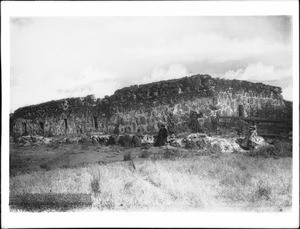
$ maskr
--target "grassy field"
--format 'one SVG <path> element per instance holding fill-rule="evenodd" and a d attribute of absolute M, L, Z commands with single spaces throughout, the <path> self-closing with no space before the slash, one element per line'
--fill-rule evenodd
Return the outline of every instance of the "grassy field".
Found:
<path fill-rule="evenodd" d="M 70 210 L 83 210 L 159 210 L 163 211 L 167 210 L 220 211 L 287 211 L 291 209 L 292 199 L 292 159 L 291 154 L 276 156 L 272 156 L 272 151 L 263 149 L 262 153 L 256 152 L 247 153 L 235 152 L 227 154 L 217 153 L 206 154 L 202 152 L 189 150 L 178 150 L 162 148 L 150 148 L 147 153 L 138 148 L 132 149 L 126 149 L 118 147 L 91 146 L 66 145 L 56 148 L 26 148 L 13 148 L 14 158 L 11 164 L 10 185 L 10 195 L 19 197 L 19 204 L 29 205 L 25 195 L 38 196 L 42 198 L 48 197 L 48 202 L 54 202 L 48 195 L 59 196 L 84 195 L 89 198 L 80 198 L 87 203 Z M 21 160 L 21 156 L 16 153 L 24 149 L 22 157 L 27 159 L 28 164 L 19 165 L 16 161 Z M 60 209 L 50 207 L 45 209 L 38 207 L 36 210 L 56 211 Z M 284 145 L 281 150 L 287 150 Z"/>

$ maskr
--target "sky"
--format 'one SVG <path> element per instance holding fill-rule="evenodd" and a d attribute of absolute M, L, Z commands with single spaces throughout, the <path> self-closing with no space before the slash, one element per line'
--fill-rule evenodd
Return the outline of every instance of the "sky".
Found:
<path fill-rule="evenodd" d="M 292 89 L 293 78 L 292 73 L 292 18 L 287 16 L 222 16 L 214 17 L 192 16 L 186 17 L 182 16 L 174 17 L 30 17 L 26 18 L 14 17 L 10 19 L 10 112 L 20 107 L 70 97 L 79 97 L 93 94 L 98 98 L 113 94 L 115 90 L 135 84 L 141 84 L 199 74 L 208 74 L 214 77 L 230 79 L 247 80 L 282 87 L 284 100 L 293 100 Z"/>

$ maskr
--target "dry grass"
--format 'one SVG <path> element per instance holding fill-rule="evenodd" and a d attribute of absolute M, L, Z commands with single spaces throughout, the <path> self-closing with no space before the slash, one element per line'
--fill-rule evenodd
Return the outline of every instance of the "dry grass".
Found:
<path fill-rule="evenodd" d="M 91 210 L 195 210 L 244 210 L 259 211 L 264 208 L 273 211 L 280 211 L 291 207 L 292 177 L 292 158 L 281 158 L 277 159 L 249 157 L 236 154 L 231 154 L 218 157 L 208 156 L 185 158 L 175 158 L 171 160 L 159 160 L 139 159 L 134 161 L 134 171 L 128 161 L 114 163 L 107 165 L 90 165 L 86 167 L 35 172 L 10 178 L 10 195 L 18 195 L 26 193 L 75 193 L 92 194 L 92 203 Z"/>

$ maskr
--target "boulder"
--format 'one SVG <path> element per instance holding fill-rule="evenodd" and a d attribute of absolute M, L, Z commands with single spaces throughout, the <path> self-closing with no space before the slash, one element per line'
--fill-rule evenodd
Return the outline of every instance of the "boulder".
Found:
<path fill-rule="evenodd" d="M 152 144 L 154 143 L 154 137 L 150 135 L 144 135 L 142 139 L 141 140 L 142 145 L 143 144 L 147 143 Z"/>
<path fill-rule="evenodd" d="M 208 137 L 208 140 L 212 148 L 223 153 L 230 153 L 235 151 L 239 151 L 240 149 L 239 145 L 235 142 L 234 138 L 230 139 L 217 137 Z"/>
<path fill-rule="evenodd" d="M 182 143 L 184 144 L 185 148 L 192 149 L 205 149 L 209 143 L 209 140 L 206 134 L 202 133 L 195 133 L 187 136 L 186 138 L 182 139 Z"/>
<path fill-rule="evenodd" d="M 110 135 L 100 134 L 92 134 L 91 137 L 91 141 L 94 142 L 98 142 L 100 144 L 107 144 L 107 143 L 109 139 Z"/>

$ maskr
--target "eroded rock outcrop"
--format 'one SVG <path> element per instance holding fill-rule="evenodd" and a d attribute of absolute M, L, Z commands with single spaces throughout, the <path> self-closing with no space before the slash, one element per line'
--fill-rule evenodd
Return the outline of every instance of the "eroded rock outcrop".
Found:
<path fill-rule="evenodd" d="M 134 133 L 139 129 L 145 134 L 152 134 L 158 132 L 158 122 L 165 123 L 168 129 L 173 134 L 191 131 L 195 132 L 204 131 L 213 127 L 212 119 L 218 115 L 223 116 L 275 116 L 276 112 L 282 116 L 291 118 L 291 104 L 283 100 L 281 93 L 281 88 L 252 82 L 214 78 L 208 75 L 194 75 L 194 76 L 139 85 L 135 85 L 118 90 L 111 96 L 106 96 L 100 100 L 91 95 L 81 98 L 70 98 L 19 108 L 10 117 L 11 136 L 16 136 L 37 134 L 45 136 L 53 136 L 69 134 L 80 134 L 90 132 L 100 132 L 106 134 L 112 133 L 117 123 L 121 133 Z"/>

